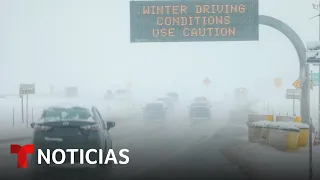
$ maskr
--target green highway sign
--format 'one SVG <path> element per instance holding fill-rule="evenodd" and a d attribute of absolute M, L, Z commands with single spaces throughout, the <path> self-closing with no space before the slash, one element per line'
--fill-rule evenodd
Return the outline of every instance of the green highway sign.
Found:
<path fill-rule="evenodd" d="M 163 0 L 161 1 L 130 1 L 130 40 L 132 43 L 143 42 L 181 42 L 204 41 L 259 41 L 259 13 L 258 0 L 182 0 Z"/>
<path fill-rule="evenodd" d="M 315 86 L 319 86 L 319 73 L 310 73 L 311 75 L 311 80 L 314 82 Z"/>

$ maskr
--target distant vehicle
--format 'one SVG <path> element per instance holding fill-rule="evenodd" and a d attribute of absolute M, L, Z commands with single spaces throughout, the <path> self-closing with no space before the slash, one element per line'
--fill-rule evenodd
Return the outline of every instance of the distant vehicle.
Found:
<path fill-rule="evenodd" d="M 78 93 L 78 88 L 76 87 L 67 87 L 65 90 L 65 96 L 69 98 L 78 97 L 79 93 L 78 95 L 79 91 Z"/>
<path fill-rule="evenodd" d="M 205 97 L 197 97 L 192 101 L 197 102 L 209 102 L 209 100 Z"/>
<path fill-rule="evenodd" d="M 170 99 L 172 99 L 173 102 L 175 102 L 179 101 L 179 97 L 178 93 L 174 92 L 168 92 L 167 95 Z"/>
<path fill-rule="evenodd" d="M 126 100 L 124 101 L 132 100 L 132 92 L 130 90 L 126 89 L 120 89 L 116 91 L 114 95 L 115 100 Z"/>
<path fill-rule="evenodd" d="M 108 100 L 113 100 L 114 98 L 114 96 L 111 90 L 109 90 L 106 92 L 105 99 Z"/>
<path fill-rule="evenodd" d="M 165 102 L 165 105 L 169 108 L 167 109 L 172 111 L 174 108 L 174 104 L 171 98 L 167 97 L 162 97 L 157 99 L 159 100 L 157 101 L 162 101 L 164 104 Z"/>
<path fill-rule="evenodd" d="M 193 102 L 189 108 L 189 115 L 190 119 L 194 120 L 201 119 L 211 119 L 211 107 L 213 107 L 206 102 L 194 102 L 194 104 Z"/>
<path fill-rule="evenodd" d="M 33 129 L 32 145 L 34 143 L 35 153 L 29 156 L 28 157 L 28 167 L 32 177 L 36 178 L 42 170 L 44 170 L 50 167 L 50 165 L 44 164 L 39 165 L 37 162 L 37 149 L 42 149 L 43 153 L 50 149 L 71 149 L 76 147 L 82 149 L 102 149 L 106 156 L 109 149 L 112 149 L 112 140 L 108 130 L 116 126 L 114 122 L 105 122 L 97 108 L 93 107 L 67 106 L 69 107 L 52 107 L 45 109 L 42 113 L 41 118 L 36 122 L 30 124 Z M 96 168 L 99 173 L 111 172 L 112 168 L 112 163 L 110 164 L 97 165 Z M 75 163 L 79 163 L 81 159 L 75 155 Z M 66 158 L 65 164 L 70 164 L 70 159 Z M 95 160 L 93 156 L 91 161 Z"/>
<path fill-rule="evenodd" d="M 164 102 L 158 101 L 156 102 L 150 103 L 146 104 L 146 105 L 143 109 L 143 118 L 146 120 L 166 120 L 167 118 L 167 110 L 168 108 Z"/>
<path fill-rule="evenodd" d="M 248 95 L 248 90 L 245 88 L 237 88 L 235 91 L 235 97 L 237 101 L 238 102 L 239 102 L 243 103 L 247 101 Z"/>

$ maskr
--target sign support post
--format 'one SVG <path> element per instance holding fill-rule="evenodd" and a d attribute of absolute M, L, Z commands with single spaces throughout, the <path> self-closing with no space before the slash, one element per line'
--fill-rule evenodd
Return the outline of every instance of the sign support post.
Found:
<path fill-rule="evenodd" d="M 318 70 L 319 68 L 318 74 L 319 72 L 318 77 L 318 92 L 319 90 L 318 94 L 319 98 L 318 96 L 319 99 L 318 102 L 319 100 L 318 105 L 318 141 L 320 137 L 320 65 L 319 63 L 319 67 Z M 319 16 L 319 20 L 318 24 L 319 28 L 319 42 L 320 40 L 320 9 L 319 9 L 320 7 L 318 7 Z M 320 2 L 319 0 L 319 4 L 320 6 Z"/>
<path fill-rule="evenodd" d="M 28 101 L 28 94 L 26 94 L 26 125 L 28 128 L 29 119 L 28 115 L 29 117 L 28 110 L 29 112 Z"/>
<path fill-rule="evenodd" d="M 295 116 L 295 99 L 293 99 L 293 116 Z"/>
<path fill-rule="evenodd" d="M 23 124 L 24 120 L 24 105 L 23 96 L 24 95 L 20 94 L 21 102 L 21 112 L 22 110 L 21 114 L 22 112 L 22 117 L 21 121 Z"/>
<path fill-rule="evenodd" d="M 300 99 L 301 97 L 301 90 L 299 89 L 287 89 L 286 94 L 286 99 L 292 99 L 293 101 L 293 116 L 295 116 L 295 99 Z"/>
<path fill-rule="evenodd" d="M 24 106 L 23 100 L 23 96 L 26 95 L 26 125 L 28 128 L 29 114 L 29 94 L 35 94 L 35 84 L 20 84 L 19 92 L 21 100 L 22 114 L 22 122 L 24 122 L 24 113 L 23 104 Z"/>

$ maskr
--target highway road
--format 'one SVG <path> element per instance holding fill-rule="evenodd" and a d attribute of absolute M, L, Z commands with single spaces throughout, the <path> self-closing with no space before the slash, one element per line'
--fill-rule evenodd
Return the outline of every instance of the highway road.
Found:
<path fill-rule="evenodd" d="M 230 120 L 226 112 L 221 111 L 217 111 L 213 120 L 194 123 L 189 120 L 185 113 L 178 113 L 181 115 L 176 115 L 166 122 L 145 122 L 138 114 L 136 117 L 123 121 L 118 121 L 115 128 L 109 131 L 113 136 L 113 147 L 115 151 L 124 148 L 129 149 L 130 162 L 126 165 L 114 165 L 114 169 L 111 177 L 135 178 L 156 177 L 208 177 L 217 178 L 219 177 L 241 179 L 248 179 L 247 175 L 243 172 L 234 164 L 227 160 L 221 153 L 220 148 L 229 143 L 240 133 L 245 133 L 245 131 L 237 132 L 234 127 L 230 129 Z M 27 175 L 26 169 L 16 169 L 16 156 L 9 153 L 9 143 L 28 144 L 30 140 L 25 141 L 5 143 L 0 144 L 0 179 L 25 179 Z M 56 179 L 60 178 L 67 179 L 87 179 L 97 177 L 88 170 L 84 170 L 64 168 L 49 174 L 43 174 L 43 179 Z"/>

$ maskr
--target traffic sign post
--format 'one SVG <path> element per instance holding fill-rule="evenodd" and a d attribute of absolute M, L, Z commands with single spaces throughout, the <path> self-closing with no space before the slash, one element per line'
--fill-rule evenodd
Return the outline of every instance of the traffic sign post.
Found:
<path fill-rule="evenodd" d="M 20 84 L 19 93 L 21 99 L 22 115 L 22 123 L 24 120 L 23 103 L 23 96 L 26 95 L 26 125 L 28 128 L 28 117 L 29 119 L 28 109 L 29 107 L 28 106 L 29 94 L 35 94 L 35 84 Z"/>
<path fill-rule="evenodd" d="M 293 101 L 293 115 L 295 115 L 295 99 L 300 99 L 301 97 L 301 90 L 299 89 L 287 89 L 286 94 L 286 98 L 288 99 L 292 99 Z"/>
<path fill-rule="evenodd" d="M 255 41 L 259 40 L 259 13 L 258 0 L 218 0 L 178 1 L 173 1 L 162 0 L 158 1 L 130 1 L 130 40 L 132 43 L 153 42 L 184 42 L 207 41 Z M 221 11 L 217 7 L 218 4 L 224 7 Z M 219 15 L 213 17 L 214 12 L 219 12 Z M 198 20 L 200 16 L 202 20 Z"/>
<path fill-rule="evenodd" d="M 211 83 L 211 81 L 207 76 L 203 81 L 204 85 L 208 88 Z"/>
<path fill-rule="evenodd" d="M 315 65 L 315 66 L 319 66 L 319 73 L 311 73 L 311 79 L 316 82 L 316 83 L 319 88 L 318 97 L 319 95 L 318 106 L 318 121 L 319 127 L 317 128 L 319 132 L 320 131 L 320 80 L 319 76 L 320 70 L 320 30 L 319 33 L 319 41 L 309 42 L 307 42 L 307 63 Z M 319 16 L 319 28 L 320 26 L 320 15 L 318 15 L 315 17 Z M 318 138 L 320 138 L 320 133 L 319 133 Z M 308 54 L 309 52 L 309 56 Z M 320 13 L 320 10 L 319 11 Z"/>
<path fill-rule="evenodd" d="M 24 106 L 23 95 L 20 95 L 21 101 L 21 107 L 22 115 L 21 113 L 22 117 L 21 121 L 24 122 Z"/>
<path fill-rule="evenodd" d="M 203 84 L 204 84 L 206 88 L 205 93 L 208 99 L 209 98 L 210 100 L 210 96 L 209 87 L 211 83 L 211 80 L 207 77 L 203 80 Z"/>
<path fill-rule="evenodd" d="M 274 81 L 275 86 L 277 87 L 281 87 L 282 85 L 282 79 L 280 78 L 275 78 Z"/>
<path fill-rule="evenodd" d="M 35 94 L 35 84 L 20 84 L 19 93 L 20 95 Z"/>
<path fill-rule="evenodd" d="M 293 84 L 293 86 L 297 89 L 301 89 L 301 84 L 299 79 L 297 79 Z M 313 88 L 315 85 L 315 84 L 311 79 L 310 81 L 310 89 L 314 90 L 313 89 Z"/>
<path fill-rule="evenodd" d="M 286 94 L 286 99 L 300 99 L 301 97 L 301 90 L 299 89 L 287 89 Z"/>
<path fill-rule="evenodd" d="M 318 82 L 319 92 L 318 91 L 319 96 L 318 103 L 318 125 L 317 130 L 320 132 L 320 80 L 319 76 L 320 72 L 320 56 L 319 58 L 320 51 L 320 10 L 319 8 L 320 4 L 320 0 L 319 3 L 317 5 L 313 4 L 313 8 L 317 7 L 318 13 L 319 14 L 311 18 L 312 19 L 316 17 L 319 17 L 318 21 L 319 31 L 319 41 L 312 42 L 308 42 L 307 45 L 307 53 L 310 52 L 309 55 L 310 53 L 309 57 L 307 54 L 307 63 L 311 63 L 314 65 L 315 65 L 319 66 L 319 70 L 317 82 Z M 310 179 L 312 179 L 312 145 L 309 145 L 310 151 L 309 150 L 310 158 Z M 318 140 L 320 137 L 320 133 L 319 134 L 318 132 Z M 309 129 L 310 134 L 308 135 L 311 136 L 312 134 Z M 313 54 L 315 55 L 311 56 L 313 52 Z M 310 136 L 309 139 L 311 139 Z M 311 143 L 310 141 L 309 144 Z"/>
<path fill-rule="evenodd" d="M 315 86 L 319 86 L 320 84 L 319 73 L 315 73 L 311 72 L 311 80 L 314 82 Z"/>

